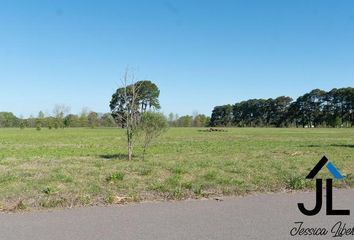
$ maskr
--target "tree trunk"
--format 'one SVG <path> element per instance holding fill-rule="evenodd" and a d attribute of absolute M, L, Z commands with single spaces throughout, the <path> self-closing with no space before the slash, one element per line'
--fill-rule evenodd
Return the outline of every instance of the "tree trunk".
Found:
<path fill-rule="evenodd" d="M 133 152 L 132 146 L 129 142 L 128 147 L 128 159 L 129 161 L 132 160 L 132 156 Z"/>
<path fill-rule="evenodd" d="M 146 146 L 144 146 L 143 151 L 143 162 L 145 160 Z"/>
<path fill-rule="evenodd" d="M 132 160 L 133 150 L 132 134 L 130 129 L 128 128 L 127 127 L 127 132 L 128 148 L 128 160 Z"/>

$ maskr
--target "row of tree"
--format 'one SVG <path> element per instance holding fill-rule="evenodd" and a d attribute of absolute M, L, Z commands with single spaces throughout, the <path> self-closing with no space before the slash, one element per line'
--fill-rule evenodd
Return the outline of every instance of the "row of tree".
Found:
<path fill-rule="evenodd" d="M 195 113 L 193 116 L 189 115 L 182 116 L 180 117 L 176 114 L 170 113 L 168 117 L 168 122 L 170 127 L 208 127 L 210 124 L 210 117 L 203 114 L 201 114 Z"/>
<path fill-rule="evenodd" d="M 73 114 L 61 114 L 50 116 L 46 116 L 41 110 L 37 117 L 30 117 L 25 119 L 16 117 L 13 113 L 9 112 L 0 112 L 0 128 L 9 128 L 13 127 L 30 128 L 57 128 L 80 127 L 89 127 L 93 128 L 100 127 L 117 127 L 117 125 L 113 118 L 111 113 L 106 113 L 102 114 L 91 111 L 92 112 L 85 112 L 79 115 Z M 168 117 L 168 122 L 170 127 L 205 127 L 209 126 L 210 122 L 210 117 L 203 114 L 186 115 L 180 117 L 176 114 L 170 113 Z"/>
<path fill-rule="evenodd" d="M 318 89 L 316 89 L 299 97 L 296 101 L 289 97 L 283 96 L 272 99 L 252 99 L 231 105 L 216 106 L 213 110 L 210 122 L 210 126 L 227 126 L 250 127 L 349 127 L 354 126 L 354 88 L 349 87 L 347 88 L 333 89 L 328 92 Z"/>
<path fill-rule="evenodd" d="M 16 117 L 13 113 L 9 112 L 0 112 L 0 127 L 36 128 L 39 129 L 45 127 L 50 129 L 54 128 L 79 127 L 89 127 L 93 128 L 98 127 L 115 127 L 116 125 L 114 119 L 110 113 L 101 114 L 94 112 L 82 113 L 81 115 L 69 114 L 66 115 L 64 114 L 55 115 L 46 117 L 42 111 L 40 111 L 37 117 L 30 117 L 25 119 Z"/>

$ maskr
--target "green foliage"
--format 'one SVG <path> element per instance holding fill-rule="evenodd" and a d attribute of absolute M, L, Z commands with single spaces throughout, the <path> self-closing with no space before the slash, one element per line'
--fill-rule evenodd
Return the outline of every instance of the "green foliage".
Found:
<path fill-rule="evenodd" d="M 26 205 L 24 204 L 22 200 L 20 200 L 16 205 L 14 209 L 15 210 L 23 210 L 27 209 Z"/>
<path fill-rule="evenodd" d="M 19 120 L 13 113 L 7 112 L 0 112 L 0 128 L 5 127 L 17 127 L 20 121 Z"/>
<path fill-rule="evenodd" d="M 151 140 L 154 136 L 148 132 L 147 128 L 142 125 L 147 125 L 147 121 L 143 119 L 145 115 L 141 116 L 147 111 L 147 108 L 152 109 L 159 109 L 160 105 L 158 99 L 160 92 L 156 85 L 149 81 L 141 81 L 127 85 L 127 81 L 130 80 L 134 81 L 134 74 L 130 74 L 127 70 L 124 76 L 125 86 L 116 90 L 112 97 L 110 104 L 112 115 L 118 125 L 126 129 L 127 144 L 128 152 L 128 159 L 132 160 L 134 145 L 139 131 L 146 133 L 144 136 L 144 142 L 143 146 L 144 150 L 144 157 L 145 155 L 145 151 Z M 150 130 L 154 127 L 150 123 Z"/>
<path fill-rule="evenodd" d="M 112 96 L 110 103 L 110 107 L 112 112 L 112 116 L 119 125 L 123 127 L 126 125 L 127 112 L 133 111 L 140 112 L 144 112 L 148 109 L 160 109 L 160 105 L 158 99 L 160 92 L 158 88 L 155 84 L 147 80 L 139 81 L 125 87 L 119 88 L 116 91 Z M 134 98 L 135 106 L 131 106 Z"/>
<path fill-rule="evenodd" d="M 334 122 L 334 127 L 341 127 L 342 125 L 342 119 L 338 116 L 336 116 Z"/>
<path fill-rule="evenodd" d="M 95 112 L 90 112 L 87 118 L 88 118 L 88 123 L 89 127 L 94 128 L 98 127 L 99 123 L 99 118 L 97 113 Z"/>
<path fill-rule="evenodd" d="M 124 179 L 125 174 L 122 172 L 115 172 L 117 173 L 113 173 L 106 178 L 107 183 L 108 182 L 121 181 Z"/>
<path fill-rule="evenodd" d="M 43 189 L 42 192 L 48 195 L 50 195 L 53 191 L 53 189 L 51 187 L 47 187 Z"/>
<path fill-rule="evenodd" d="M 20 121 L 19 127 L 21 128 L 19 129 L 24 129 L 26 126 L 24 121 Z"/>
<path fill-rule="evenodd" d="M 210 124 L 212 126 L 227 126 L 250 127 L 304 127 L 308 128 L 317 127 L 349 127 L 354 126 L 354 88 L 348 87 L 349 88 L 332 89 L 329 93 L 319 89 L 315 89 L 301 96 L 294 101 L 289 97 L 283 96 L 273 99 L 252 99 L 231 105 L 216 106 L 212 113 Z"/>
<path fill-rule="evenodd" d="M 105 198 L 105 202 L 109 204 L 115 203 L 114 202 L 114 195 L 111 193 L 107 194 L 107 196 Z"/>
<path fill-rule="evenodd" d="M 154 139 L 155 139 L 168 129 L 168 124 L 167 120 L 163 114 L 161 113 L 148 111 L 141 114 L 140 121 L 138 126 L 141 136 L 142 134 L 143 148 L 143 158 L 145 157 L 145 153 L 148 147 Z"/>
<path fill-rule="evenodd" d="M 110 113 L 100 114 L 94 112 L 90 112 L 90 114 L 86 114 L 79 116 L 74 114 L 70 114 L 59 118 L 50 116 L 46 117 L 41 110 L 38 114 L 38 118 L 30 117 L 26 119 L 20 119 L 15 116 L 11 113 L 0 113 L 0 128 L 4 128 L 19 127 L 20 129 L 29 128 L 35 128 L 37 129 L 42 128 L 46 128 L 50 129 L 55 128 L 55 129 L 72 127 L 89 127 L 93 128 L 100 127 L 115 127 L 116 123 Z"/>
<path fill-rule="evenodd" d="M 210 123 L 211 126 L 225 126 L 223 127 L 231 126 L 233 121 L 233 115 L 232 110 L 233 112 L 233 107 L 230 105 L 225 105 L 223 106 L 219 106 L 215 107 L 212 113 Z"/>
<path fill-rule="evenodd" d="M 177 126 L 180 127 L 192 127 L 193 123 L 193 117 L 188 115 L 184 116 L 183 116 L 178 119 L 176 123 Z"/>
<path fill-rule="evenodd" d="M 160 104 L 158 99 L 160 94 L 160 92 L 158 88 L 155 84 L 148 80 L 142 80 L 144 81 L 139 81 L 135 83 L 138 92 L 137 94 L 138 98 L 138 102 L 140 106 L 140 110 L 141 112 L 145 112 L 149 107 L 150 111 L 152 107 L 155 109 L 161 109 Z"/>
<path fill-rule="evenodd" d="M 147 167 L 145 166 L 140 169 L 139 170 L 139 175 L 143 176 L 147 176 L 151 174 L 153 170 L 151 167 Z"/>
<path fill-rule="evenodd" d="M 178 117 L 178 115 L 174 115 L 173 113 L 170 113 L 168 117 L 168 122 L 170 127 L 205 127 L 209 126 L 210 122 L 210 118 L 203 114 L 197 114 L 193 116 L 188 115 L 184 116 Z"/>
<path fill-rule="evenodd" d="M 104 115 L 103 113 L 101 120 L 100 119 L 101 123 L 100 121 L 101 126 L 106 127 L 115 127 L 116 125 L 116 124 L 114 120 L 114 119 L 110 113 L 105 113 Z"/>
<path fill-rule="evenodd" d="M 306 179 L 301 175 L 290 175 L 288 179 L 286 181 L 287 188 L 293 190 L 300 190 L 306 188 L 307 184 Z"/>

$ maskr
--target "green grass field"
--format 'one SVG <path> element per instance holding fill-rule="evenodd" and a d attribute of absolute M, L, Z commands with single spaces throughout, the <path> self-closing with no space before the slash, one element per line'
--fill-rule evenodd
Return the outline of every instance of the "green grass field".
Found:
<path fill-rule="evenodd" d="M 0 129 L 0 202 L 2 210 L 60 207 L 65 207 L 147 200 L 184 199 L 228 195 L 241 195 L 253 192 L 270 192 L 313 188 L 313 182 L 304 180 L 308 172 L 324 154 L 325 154 L 346 177 L 344 181 L 337 182 L 337 187 L 351 187 L 354 182 L 353 172 L 354 168 L 353 158 L 354 148 L 354 129 L 245 129 L 241 128 L 227 129 L 227 132 L 200 132 L 195 128 L 172 128 L 155 142 L 148 151 L 145 161 L 141 161 L 141 149 L 137 147 L 134 161 L 126 161 L 126 145 L 124 131 L 119 129 L 66 129 L 37 131 L 33 129 Z M 320 173 L 326 176 L 326 170 Z"/>

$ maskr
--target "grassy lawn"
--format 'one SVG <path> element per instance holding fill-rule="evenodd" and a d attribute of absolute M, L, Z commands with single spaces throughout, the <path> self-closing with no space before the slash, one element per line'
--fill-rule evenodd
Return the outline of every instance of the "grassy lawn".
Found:
<path fill-rule="evenodd" d="M 119 129 L 66 129 L 37 131 L 33 129 L 0 129 L 0 202 L 2 210 L 32 208 L 68 207 L 94 204 L 117 203 L 130 201 L 195 198 L 225 195 L 240 195 L 252 192 L 271 192 L 289 189 L 308 189 L 313 187 L 313 182 L 304 180 L 306 175 L 322 156 L 326 155 L 329 159 L 346 177 L 344 181 L 336 183 L 338 187 L 352 186 L 354 182 L 354 165 L 353 161 L 354 145 L 354 129 L 245 129 L 239 128 L 229 129 L 225 132 L 200 132 L 195 128 L 172 128 L 156 142 L 148 151 L 145 161 L 141 161 L 141 149 L 137 148 L 134 161 L 125 160 L 126 144 L 124 132 Z M 327 175 L 327 171 L 322 171 L 321 175 Z"/>

